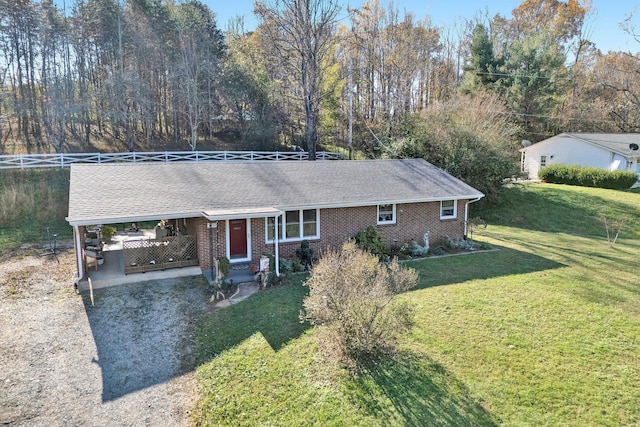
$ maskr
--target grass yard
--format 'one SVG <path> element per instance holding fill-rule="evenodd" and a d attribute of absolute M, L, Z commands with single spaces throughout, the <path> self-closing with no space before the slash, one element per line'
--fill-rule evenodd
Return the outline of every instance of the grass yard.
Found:
<path fill-rule="evenodd" d="M 489 227 L 473 237 L 491 244 L 496 251 L 461 256 L 434 258 L 408 264 L 421 273 L 418 288 L 403 295 L 417 306 L 417 323 L 396 358 L 354 378 L 318 354 L 314 331 L 297 319 L 306 290 L 299 275 L 287 286 L 258 294 L 241 303 L 207 316 L 197 327 L 198 379 L 202 393 L 193 415 L 196 425 L 350 426 L 499 425 L 545 425 L 618 426 L 640 425 L 640 269 L 640 193 L 532 183 L 507 187 L 501 205 L 471 213 L 487 220 Z M 629 217 L 614 247 L 609 246 L 601 215 L 612 221 Z"/>
<path fill-rule="evenodd" d="M 5 251 L 25 243 L 48 243 L 47 226 L 51 239 L 54 233 L 58 234 L 59 240 L 72 238 L 72 230 L 65 218 L 68 212 L 69 169 L 61 169 L 50 168 L 46 169 L 8 170 L 0 170 L 0 257 Z"/>

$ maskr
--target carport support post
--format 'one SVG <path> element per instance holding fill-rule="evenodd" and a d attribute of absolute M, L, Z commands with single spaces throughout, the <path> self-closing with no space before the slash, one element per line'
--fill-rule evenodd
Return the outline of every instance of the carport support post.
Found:
<path fill-rule="evenodd" d="M 274 224 L 274 242 L 275 272 L 277 278 L 280 274 L 279 269 L 279 237 L 278 239 L 279 233 L 278 226 L 279 218 L 280 214 L 276 214 Z"/>
<path fill-rule="evenodd" d="M 77 278 L 78 282 L 84 278 L 84 270 L 83 253 L 81 235 L 80 236 L 79 226 L 75 225 L 73 226 L 74 234 L 74 244 L 76 252 L 77 269 L 78 273 Z"/>
<path fill-rule="evenodd" d="M 210 262 L 211 264 L 212 278 L 214 274 L 216 276 L 214 279 L 216 286 L 219 282 L 219 278 L 217 274 L 218 273 L 218 269 L 216 268 L 216 264 L 214 255 L 213 250 L 213 231 L 214 229 L 209 225 L 210 223 L 207 224 L 207 228 L 209 235 L 209 242 Z"/>

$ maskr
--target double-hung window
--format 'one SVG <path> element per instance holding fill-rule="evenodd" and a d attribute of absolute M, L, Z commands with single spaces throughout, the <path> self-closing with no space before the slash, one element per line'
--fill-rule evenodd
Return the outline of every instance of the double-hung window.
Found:
<path fill-rule="evenodd" d="M 308 238 L 315 237 L 319 237 L 318 226 L 318 210 L 314 209 L 304 210 L 302 212 L 303 221 L 302 224 L 302 231 L 303 237 Z"/>
<path fill-rule="evenodd" d="M 440 208 L 440 219 L 452 219 L 456 218 L 457 214 L 457 205 L 455 200 L 442 200 Z"/>
<path fill-rule="evenodd" d="M 296 210 L 297 211 L 288 211 L 284 213 L 285 221 L 285 228 L 284 226 L 285 233 L 284 240 L 292 240 L 299 239 L 301 234 L 300 231 L 300 211 Z"/>
<path fill-rule="evenodd" d="M 293 210 L 284 212 L 279 218 L 278 223 L 278 239 L 282 241 L 296 241 L 308 239 L 314 239 L 319 238 L 319 209 L 310 209 L 304 210 L 300 210 Z M 275 217 L 266 217 L 266 242 L 272 242 L 275 240 Z"/>
<path fill-rule="evenodd" d="M 266 240 L 269 242 L 273 242 L 275 239 L 275 217 L 268 217 L 266 220 L 266 235 L 267 233 Z M 278 231 L 279 239 L 282 240 L 282 216 L 278 216 Z"/>
<path fill-rule="evenodd" d="M 381 225 L 386 224 L 396 224 L 396 217 L 395 212 L 396 214 L 395 204 L 385 204 L 377 206 L 377 224 Z"/>

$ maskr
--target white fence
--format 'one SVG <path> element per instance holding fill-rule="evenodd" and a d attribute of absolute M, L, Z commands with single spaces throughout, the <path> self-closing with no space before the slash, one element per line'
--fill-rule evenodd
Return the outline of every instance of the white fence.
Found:
<path fill-rule="evenodd" d="M 200 151 L 182 152 L 137 152 L 115 153 L 76 153 L 40 154 L 0 155 L 0 169 L 18 169 L 56 167 L 67 167 L 74 163 L 94 163 L 98 164 L 109 163 L 130 163 L 186 161 L 197 162 L 220 161 L 224 162 L 241 161 L 260 161 L 269 160 L 273 161 L 294 160 L 308 160 L 308 152 L 278 152 L 256 151 Z M 316 160 L 344 160 L 343 154 L 332 152 L 316 152 Z"/>

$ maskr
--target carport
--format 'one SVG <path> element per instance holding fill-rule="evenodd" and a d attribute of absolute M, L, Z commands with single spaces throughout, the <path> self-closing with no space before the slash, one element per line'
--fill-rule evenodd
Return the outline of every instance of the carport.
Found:
<path fill-rule="evenodd" d="M 202 228 L 206 226 L 202 211 L 185 203 L 185 189 L 194 189 L 193 185 L 162 179 L 162 175 L 154 177 L 149 175 L 150 165 L 109 164 L 105 165 L 73 164 L 71 168 L 69 199 L 69 212 L 66 219 L 73 228 L 78 283 L 85 282 L 90 276 L 94 285 L 99 286 L 101 282 L 129 282 L 128 277 L 139 281 L 141 274 L 165 277 L 169 276 L 201 274 L 200 264 L 201 248 L 198 247 Z M 100 231 L 107 226 L 114 226 L 117 232 L 111 239 Z"/>
<path fill-rule="evenodd" d="M 147 229 L 133 233 L 125 231 L 118 231 L 109 242 L 104 244 L 101 251 L 101 264 L 97 265 L 97 258 L 86 256 L 86 246 L 79 256 L 83 257 L 84 279 L 91 279 L 93 288 L 97 289 L 109 286 L 138 282 L 142 280 L 155 280 L 180 277 L 201 275 L 202 271 L 198 265 L 194 236 L 175 236 L 179 239 L 168 237 L 156 239 L 154 230 Z M 88 289 L 88 280 L 83 280 L 78 282 L 78 289 L 82 291 Z M 174 250 L 177 248 L 186 248 L 186 251 Z"/>

